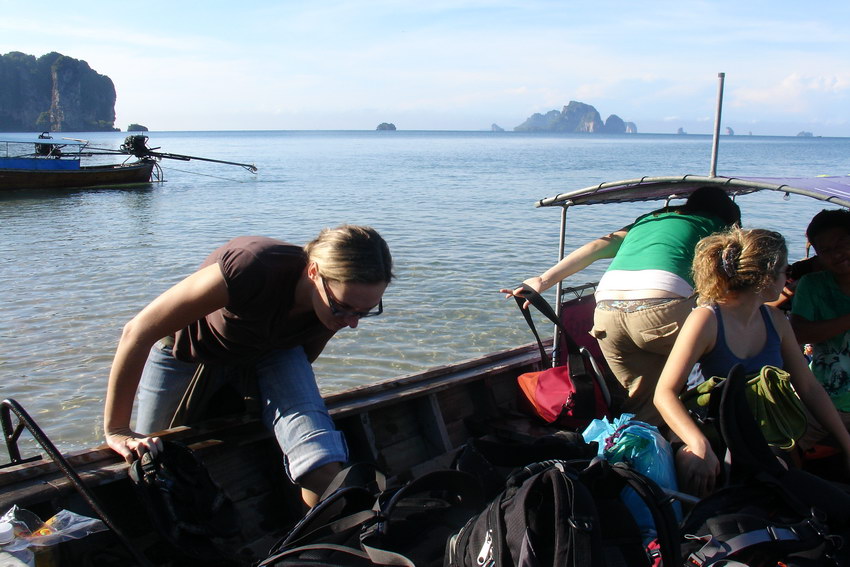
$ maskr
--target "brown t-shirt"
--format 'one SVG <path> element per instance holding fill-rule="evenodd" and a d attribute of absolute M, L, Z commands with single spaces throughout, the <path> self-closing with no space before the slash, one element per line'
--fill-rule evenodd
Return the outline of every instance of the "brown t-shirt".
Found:
<path fill-rule="evenodd" d="M 217 263 L 223 273 L 229 295 L 229 304 L 175 333 L 174 357 L 184 361 L 227 364 L 247 362 L 274 349 L 303 346 L 311 360 L 317 356 L 334 332 L 323 326 L 313 312 L 294 320 L 289 315 L 293 305 L 296 285 L 307 263 L 307 257 L 302 247 L 266 237 L 245 236 L 234 239 L 216 250 L 204 261 L 201 268 Z"/>

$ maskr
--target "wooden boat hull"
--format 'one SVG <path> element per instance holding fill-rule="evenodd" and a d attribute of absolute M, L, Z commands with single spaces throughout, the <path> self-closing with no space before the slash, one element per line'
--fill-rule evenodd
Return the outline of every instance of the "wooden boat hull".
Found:
<path fill-rule="evenodd" d="M 150 182 L 155 161 L 144 160 L 128 164 L 116 164 L 100 166 L 84 166 L 77 169 L 58 170 L 40 169 L 0 169 L 0 191 L 23 189 L 58 189 L 115 186 L 144 183 Z"/>
<path fill-rule="evenodd" d="M 517 411 L 517 375 L 540 368 L 540 356 L 535 343 L 470 360 L 325 396 L 326 404 L 338 428 L 346 437 L 352 462 L 373 462 L 395 480 L 400 482 L 433 469 L 448 467 L 457 450 L 472 436 L 501 428 L 508 437 L 519 439 L 548 431 Z M 237 416 L 207 421 L 202 426 L 177 428 L 163 433 L 162 437 L 187 443 L 206 464 L 213 478 L 236 504 L 243 532 L 233 544 L 248 565 L 265 556 L 272 544 L 303 514 L 299 491 L 284 475 L 282 456 L 274 438 L 256 418 Z M 157 565 L 171 564 L 137 499 L 127 475 L 128 465 L 105 445 L 66 456 L 70 464 L 96 496 L 111 519 Z M 94 512 L 53 462 L 44 459 L 0 469 L 0 514 L 16 504 L 47 519 L 63 508 L 94 517 Z M 54 565 L 76 565 L 86 553 L 115 554 L 117 565 L 126 554 L 112 534 L 107 532 L 60 547 Z"/>

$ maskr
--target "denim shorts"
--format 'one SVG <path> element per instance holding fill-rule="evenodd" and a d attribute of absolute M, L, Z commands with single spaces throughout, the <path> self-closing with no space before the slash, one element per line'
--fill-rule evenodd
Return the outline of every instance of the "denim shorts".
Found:
<path fill-rule="evenodd" d="M 262 421 L 274 434 L 283 452 L 287 475 L 294 482 L 311 470 L 330 463 L 345 463 L 348 459 L 348 451 L 343 435 L 336 430 L 319 391 L 312 368 L 301 346 L 290 349 L 274 350 L 259 359 L 255 367 L 262 404 Z M 152 348 L 145 366 L 139 387 L 136 429 L 139 433 L 147 434 L 167 428 L 197 367 L 197 363 L 188 363 L 173 358 L 170 347 L 160 342 Z M 226 372 L 218 373 L 226 381 Z"/>

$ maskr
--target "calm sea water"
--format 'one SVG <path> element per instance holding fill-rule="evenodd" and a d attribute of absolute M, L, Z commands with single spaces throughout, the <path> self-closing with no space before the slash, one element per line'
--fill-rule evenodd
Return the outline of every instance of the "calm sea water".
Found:
<path fill-rule="evenodd" d="M 167 152 L 254 163 L 260 173 L 212 163 L 163 161 L 166 182 L 136 189 L 14 192 L 0 195 L 0 342 L 0 396 L 17 398 L 63 450 L 74 450 L 102 442 L 101 410 L 110 363 L 123 324 L 152 299 L 195 269 L 210 251 L 235 235 L 265 234 L 303 245 L 323 227 L 349 223 L 373 225 L 385 236 L 393 252 L 398 277 L 385 296 L 385 314 L 339 333 L 314 366 L 322 389 L 327 392 L 426 369 L 532 341 L 514 303 L 506 301 L 497 290 L 543 271 L 557 259 L 559 209 L 535 209 L 535 200 L 605 181 L 651 175 L 708 174 L 711 137 L 651 135 L 617 136 L 549 135 L 479 132 L 274 132 L 151 132 L 149 145 Z M 850 139 L 737 137 L 721 140 L 718 173 L 722 175 L 808 175 L 850 173 Z M 779 229 L 789 241 L 792 259 L 804 256 L 804 226 L 823 205 L 805 198 L 766 194 L 740 197 L 745 226 Z M 654 204 L 571 208 L 569 248 L 621 227 Z M 77 134 L 102 147 L 118 147 L 126 134 Z M 566 281 L 575 285 L 599 278 L 606 265 L 600 263 Z"/>

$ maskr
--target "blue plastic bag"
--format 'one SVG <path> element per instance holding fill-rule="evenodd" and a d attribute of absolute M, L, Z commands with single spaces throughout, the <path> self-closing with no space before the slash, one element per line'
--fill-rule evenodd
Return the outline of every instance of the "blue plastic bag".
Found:
<path fill-rule="evenodd" d="M 582 434 L 586 442 L 596 441 L 599 447 L 597 455 L 612 463 L 623 462 L 639 473 L 651 479 L 662 488 L 674 491 L 678 490 L 671 444 L 661 434 L 656 427 L 641 421 L 634 420 L 634 414 L 624 414 L 611 421 L 604 419 L 594 419 Z M 657 536 L 651 513 L 641 498 L 630 487 L 623 490 L 622 499 L 631 512 L 642 533 L 646 544 Z M 682 514 L 680 505 L 677 501 L 674 505 L 677 520 L 681 521 Z"/>

